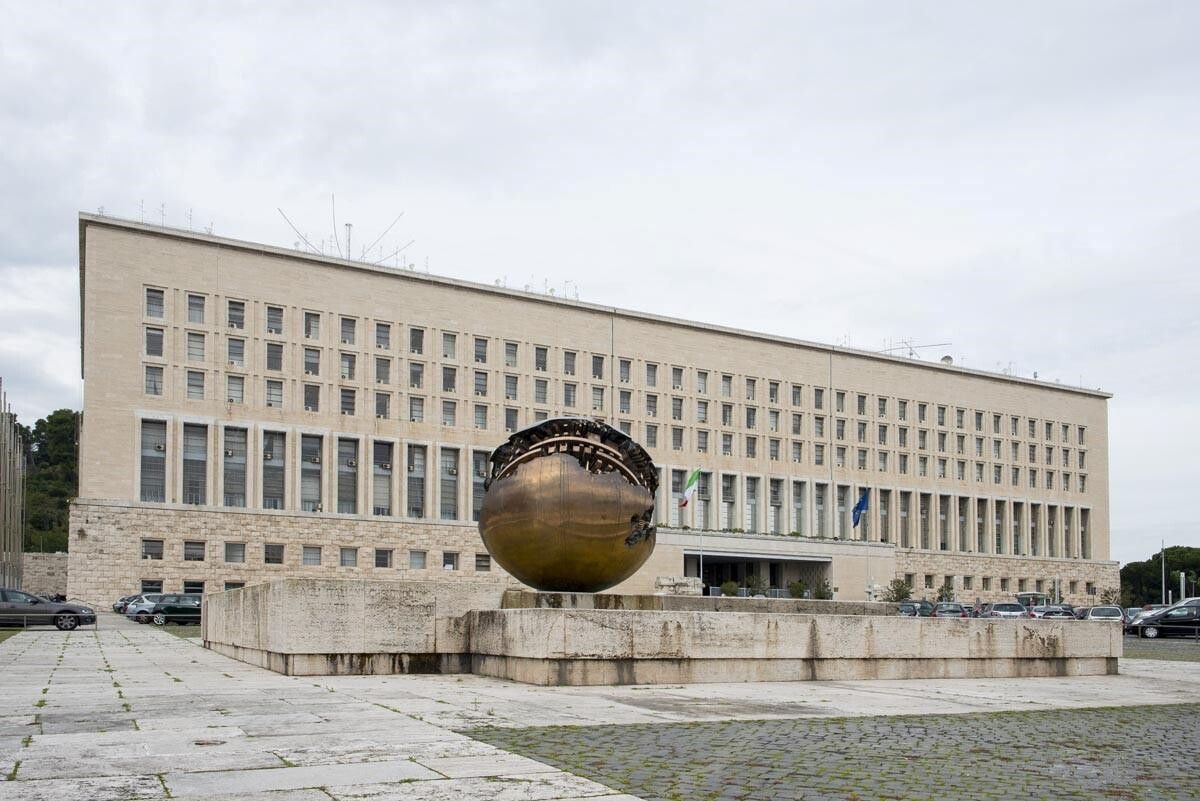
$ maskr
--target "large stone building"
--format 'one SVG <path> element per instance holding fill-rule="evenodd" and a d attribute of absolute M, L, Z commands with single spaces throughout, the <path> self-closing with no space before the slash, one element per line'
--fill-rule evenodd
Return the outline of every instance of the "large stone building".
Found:
<path fill-rule="evenodd" d="M 779 591 L 798 578 L 811 587 L 827 580 L 839 598 L 860 599 L 899 576 L 930 597 L 946 581 L 962 599 L 995 599 L 1056 588 L 1077 604 L 1119 581 L 1109 554 L 1107 398 L 1105 393 L 697 323 L 91 215 L 79 215 L 84 402 L 79 495 L 71 514 L 69 594 L 96 602 L 143 588 L 199 592 L 284 576 L 440 577 L 448 581 L 508 581 L 483 548 L 475 526 L 487 455 L 510 431 L 554 415 L 592 415 L 622 429 L 646 446 L 661 471 L 658 549 L 620 591 L 654 591 L 656 578 L 700 574 L 710 586 L 752 574 Z M 682 510 L 677 501 L 692 469 L 703 470 L 695 500 Z M 868 508 L 856 527 L 851 512 L 865 493 Z"/>

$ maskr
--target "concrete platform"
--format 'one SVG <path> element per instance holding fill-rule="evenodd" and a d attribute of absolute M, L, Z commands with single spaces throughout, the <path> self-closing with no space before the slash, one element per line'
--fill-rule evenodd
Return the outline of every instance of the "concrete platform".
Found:
<path fill-rule="evenodd" d="M 930 619 L 879 614 L 885 604 L 857 604 L 850 615 L 791 612 L 799 602 L 751 600 L 750 611 L 716 611 L 710 605 L 723 599 L 681 599 L 676 596 L 590 596 L 503 592 L 498 586 L 468 589 L 432 582 L 339 581 L 290 579 L 209 596 L 205 600 L 204 643 L 214 651 L 288 675 L 324 675 L 467 672 L 539 685 L 594 685 L 816 680 L 1033 677 L 1115 674 L 1122 647 L 1121 625 L 1097 621 Z M 700 611 L 666 609 L 682 600 L 696 602 Z M 649 609 L 611 608 L 615 603 L 657 607 Z"/>

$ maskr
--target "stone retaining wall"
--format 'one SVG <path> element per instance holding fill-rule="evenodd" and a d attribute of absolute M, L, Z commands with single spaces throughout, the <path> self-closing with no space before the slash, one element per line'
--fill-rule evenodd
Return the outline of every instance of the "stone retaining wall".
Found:
<path fill-rule="evenodd" d="M 68 554 L 64 552 L 45 553 L 27 552 L 22 555 L 22 570 L 21 589 L 37 595 L 45 595 L 68 594 Z"/>

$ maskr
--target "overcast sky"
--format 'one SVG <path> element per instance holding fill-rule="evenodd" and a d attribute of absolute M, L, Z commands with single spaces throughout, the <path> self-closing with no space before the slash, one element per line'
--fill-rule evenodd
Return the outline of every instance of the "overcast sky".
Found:
<path fill-rule="evenodd" d="M 287 246 L 297 239 L 275 209 L 281 206 L 315 244 L 331 239 L 330 196 L 364 245 L 403 210 L 405 217 L 382 242 L 437 274 L 514 286 L 577 286 L 580 299 L 870 349 L 906 340 L 954 345 L 920 352 L 929 359 L 952 353 L 960 364 L 1110 390 L 1112 557 L 1123 562 L 1147 557 L 1160 543 L 1200 545 L 1200 528 L 1188 498 L 1198 489 L 1200 316 L 1200 2 L 799 3 L 599 2 L 491 3 L 64 3 L 0 0 L 0 372 L 11 403 L 27 423 L 58 407 L 80 408 L 76 213 L 104 208 L 106 213 Z"/>

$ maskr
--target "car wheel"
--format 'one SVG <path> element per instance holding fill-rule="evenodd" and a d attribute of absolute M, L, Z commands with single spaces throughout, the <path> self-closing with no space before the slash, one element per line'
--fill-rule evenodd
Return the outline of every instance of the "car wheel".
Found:
<path fill-rule="evenodd" d="M 1158 628 L 1151 626 L 1149 627 L 1144 627 L 1143 634 L 1144 637 L 1152 639 L 1158 637 L 1159 633 Z"/>
<path fill-rule="evenodd" d="M 156 625 L 161 626 L 166 624 L 167 620 L 165 613 L 160 612 L 153 615 L 153 623 Z"/>
<path fill-rule="evenodd" d="M 135 618 L 136 622 L 140 624 L 144 624 L 148 623 L 150 619 L 148 613 L 138 613 Z"/>
<path fill-rule="evenodd" d="M 54 619 L 54 624 L 59 630 L 68 631 L 74 630 L 78 625 L 78 619 L 75 615 L 64 613 L 57 615 Z"/>

